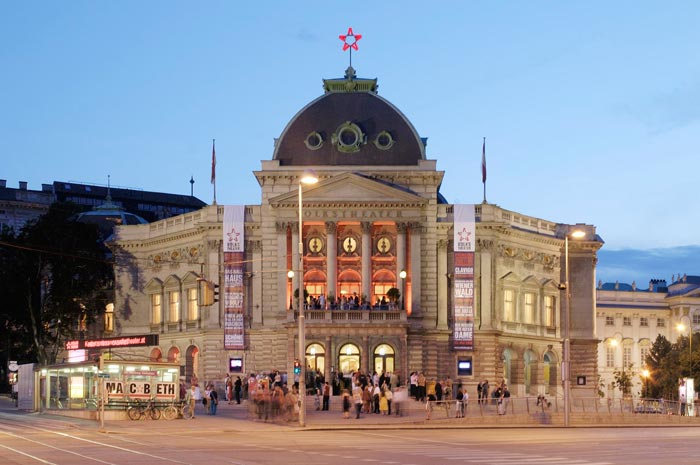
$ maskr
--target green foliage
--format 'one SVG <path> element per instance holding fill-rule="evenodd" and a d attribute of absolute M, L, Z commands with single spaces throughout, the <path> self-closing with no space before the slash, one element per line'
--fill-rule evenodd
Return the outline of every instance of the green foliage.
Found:
<path fill-rule="evenodd" d="M 614 385 L 619 389 L 624 396 L 630 395 L 631 391 L 632 383 L 633 376 L 635 375 L 633 368 L 633 364 L 629 364 L 627 367 L 623 367 L 621 370 L 615 369 L 613 372 L 614 381 Z"/>
<path fill-rule="evenodd" d="M 50 207 L 49 211 L 37 220 L 29 223 L 17 234 L 3 230 L 0 236 L 0 287 L 4 290 L 2 311 L 0 309 L 0 325 L 8 332 L 9 338 L 6 356 L 24 363 L 35 362 L 42 364 L 55 363 L 57 354 L 62 348 L 66 340 L 77 337 L 80 331 L 103 312 L 106 303 L 112 300 L 110 290 L 113 280 L 112 265 L 104 258 L 107 251 L 99 240 L 99 234 L 95 226 L 75 222 L 70 219 L 81 210 L 76 205 L 56 203 Z"/>
<path fill-rule="evenodd" d="M 676 398 L 678 390 L 678 380 L 681 376 L 681 352 L 679 349 L 683 342 L 681 338 L 678 343 L 674 344 L 669 341 L 662 335 L 658 335 L 651 347 L 646 361 L 646 365 L 650 372 L 650 376 L 648 380 L 648 390 L 647 397 L 672 399 Z"/>
<path fill-rule="evenodd" d="M 401 294 L 400 293 L 399 289 L 393 287 L 389 289 L 388 289 L 386 293 L 387 298 L 392 302 L 398 302 L 399 299 Z"/>

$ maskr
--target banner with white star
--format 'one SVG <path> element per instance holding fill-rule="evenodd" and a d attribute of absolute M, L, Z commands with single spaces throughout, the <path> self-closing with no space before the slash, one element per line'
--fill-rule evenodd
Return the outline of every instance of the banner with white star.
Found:
<path fill-rule="evenodd" d="M 241 205 L 230 206 L 226 205 L 224 209 L 223 235 L 224 275 L 223 295 L 224 299 L 224 348 L 228 350 L 243 350 L 245 346 L 244 329 L 244 310 L 245 292 L 243 280 L 244 274 L 244 252 L 245 206 Z"/>
<path fill-rule="evenodd" d="M 453 307 L 454 322 L 453 333 L 453 349 L 473 350 L 474 311 L 474 265 L 476 224 L 475 223 L 475 208 L 474 204 L 464 205 L 454 205 L 454 242 Z"/>

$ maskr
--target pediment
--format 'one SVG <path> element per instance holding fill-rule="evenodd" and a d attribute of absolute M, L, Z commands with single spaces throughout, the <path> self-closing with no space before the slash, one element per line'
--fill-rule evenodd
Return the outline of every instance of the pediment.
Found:
<path fill-rule="evenodd" d="M 518 283 L 518 285 L 522 281 L 517 274 L 511 271 L 501 277 L 500 280 L 503 281 L 513 283 Z"/>
<path fill-rule="evenodd" d="M 428 200 L 401 186 L 391 184 L 354 173 L 343 173 L 343 174 L 321 181 L 317 184 L 303 188 L 303 204 L 371 204 L 384 205 L 388 204 L 421 206 L 426 204 Z M 298 202 L 298 190 L 294 190 L 271 199 L 269 202 L 271 206 L 296 206 Z"/>

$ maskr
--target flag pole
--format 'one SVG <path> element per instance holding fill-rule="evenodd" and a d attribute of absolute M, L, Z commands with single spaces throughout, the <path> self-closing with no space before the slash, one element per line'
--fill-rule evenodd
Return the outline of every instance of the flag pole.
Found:
<path fill-rule="evenodd" d="M 212 139 L 212 163 L 211 182 L 213 186 L 213 205 L 217 205 L 216 198 L 216 166 L 215 143 L 215 139 Z"/>
<path fill-rule="evenodd" d="M 483 194 L 483 203 L 485 204 L 487 203 L 486 198 L 486 168 L 485 147 L 485 137 L 483 137 L 482 154 L 482 172 Z"/>

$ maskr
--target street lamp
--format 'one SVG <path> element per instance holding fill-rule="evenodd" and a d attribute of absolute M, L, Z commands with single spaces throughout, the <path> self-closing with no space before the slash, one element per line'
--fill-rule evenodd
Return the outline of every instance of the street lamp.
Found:
<path fill-rule="evenodd" d="M 564 330 L 563 364 L 564 390 L 564 398 L 565 428 L 570 425 L 570 368 L 570 328 L 571 306 L 570 273 L 569 248 L 569 236 L 575 239 L 579 239 L 585 237 L 585 232 L 581 230 L 568 231 L 565 235 L 565 280 L 566 302 L 566 322 Z"/>
<path fill-rule="evenodd" d="M 650 375 L 650 371 L 647 369 L 643 369 L 645 370 L 642 370 L 641 374 L 644 379 L 645 384 L 644 391 L 644 396 L 642 397 L 646 398 L 649 397 L 648 388 L 648 380 Z"/>
<path fill-rule="evenodd" d="M 401 270 L 399 274 L 399 276 L 401 280 L 401 310 L 405 310 L 405 288 L 406 290 L 405 282 L 407 275 L 407 274 L 406 270 Z"/>
<path fill-rule="evenodd" d="M 298 189 L 298 234 L 299 238 L 298 249 L 299 290 L 298 295 L 298 343 L 299 355 L 301 363 L 301 372 L 299 376 L 299 397 L 300 401 L 299 424 L 301 427 L 305 427 L 306 400 L 306 385 L 305 381 L 306 371 L 305 338 L 304 288 L 303 257 L 303 229 L 302 184 L 312 185 L 318 182 L 318 178 L 313 170 L 305 170 L 299 180 Z"/>
<path fill-rule="evenodd" d="M 692 329 L 690 321 L 688 326 L 689 348 L 689 373 L 688 378 L 692 378 Z M 679 322 L 675 328 L 681 333 L 686 330 L 685 324 Z"/>
<path fill-rule="evenodd" d="M 619 379 L 619 386 L 622 394 L 623 400 L 626 394 L 627 386 L 627 380 L 625 376 L 625 358 L 624 349 L 623 347 L 622 356 L 622 366 L 621 375 Z M 618 340 L 614 338 L 610 340 L 610 345 L 616 350 L 619 343 Z"/>

